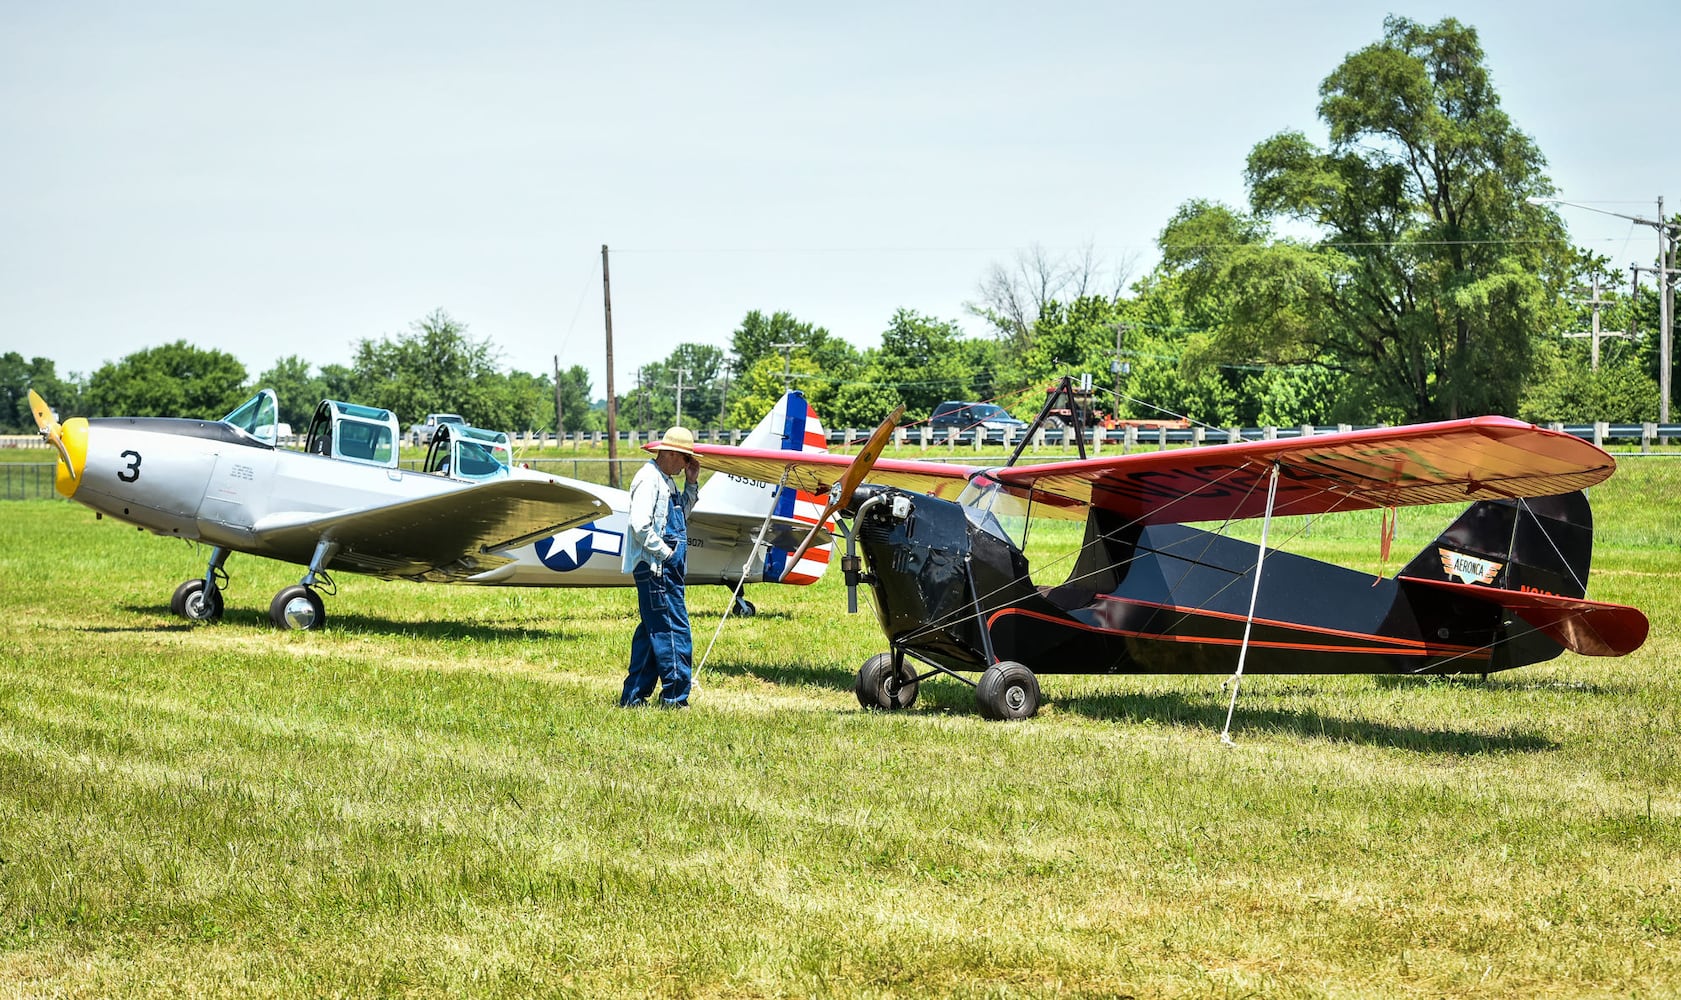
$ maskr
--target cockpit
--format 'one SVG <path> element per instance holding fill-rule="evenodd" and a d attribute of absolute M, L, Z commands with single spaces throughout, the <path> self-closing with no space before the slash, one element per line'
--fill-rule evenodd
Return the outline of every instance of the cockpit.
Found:
<path fill-rule="evenodd" d="M 509 475 L 512 453 L 509 435 L 503 432 L 463 425 L 443 424 L 437 428 L 422 466 L 422 471 L 462 480 L 482 481 Z"/>
<path fill-rule="evenodd" d="M 388 410 L 325 399 L 318 407 L 311 422 L 305 445 L 306 452 L 379 467 L 396 468 L 398 464 L 398 423 L 395 414 Z"/>

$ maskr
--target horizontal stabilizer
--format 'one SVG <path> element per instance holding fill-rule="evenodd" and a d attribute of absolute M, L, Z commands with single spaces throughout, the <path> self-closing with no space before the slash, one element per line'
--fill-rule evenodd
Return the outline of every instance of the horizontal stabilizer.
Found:
<path fill-rule="evenodd" d="M 1401 576 L 1396 579 L 1403 584 L 1428 587 L 1495 604 L 1512 612 L 1562 646 L 1581 655 L 1600 656 L 1620 656 L 1633 652 L 1643 644 L 1649 631 L 1649 621 L 1642 611 L 1632 607 L 1541 593 L 1508 590 L 1482 585 Z"/>
<path fill-rule="evenodd" d="M 750 544 L 758 538 L 760 529 L 766 520 L 765 515 L 739 514 L 710 511 L 697 511 L 687 520 L 687 533 L 691 545 L 732 547 L 737 544 Z M 811 523 L 790 517 L 772 516 L 763 541 L 769 547 L 791 549 L 797 545 L 812 528 Z M 820 529 L 816 544 L 828 544 L 832 539 L 830 533 Z"/>

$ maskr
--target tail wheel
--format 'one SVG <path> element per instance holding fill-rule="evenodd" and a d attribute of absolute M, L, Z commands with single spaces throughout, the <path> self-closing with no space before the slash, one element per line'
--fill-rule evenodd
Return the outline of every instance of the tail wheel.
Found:
<path fill-rule="evenodd" d="M 221 590 L 214 588 L 207 588 L 202 577 L 183 582 L 172 595 L 171 608 L 173 612 L 191 621 L 204 622 L 215 622 L 221 619 L 224 608 Z"/>
<path fill-rule="evenodd" d="M 993 720 L 1012 720 L 1029 718 L 1036 714 L 1042 698 L 1036 676 L 1023 664 L 1013 661 L 1002 661 L 987 668 L 977 685 L 976 695 L 982 717 Z"/>
<path fill-rule="evenodd" d="M 861 706 L 867 709 L 896 710 L 910 707 L 915 702 L 918 691 L 918 683 L 915 672 L 901 660 L 897 683 L 893 686 L 893 654 L 881 653 L 868 658 L 860 669 L 855 686 L 855 692 Z"/>
<path fill-rule="evenodd" d="M 306 630 L 319 629 L 325 623 L 324 604 L 318 593 L 311 588 L 300 585 L 295 585 L 279 591 L 271 602 L 269 613 L 271 624 L 280 630 Z"/>

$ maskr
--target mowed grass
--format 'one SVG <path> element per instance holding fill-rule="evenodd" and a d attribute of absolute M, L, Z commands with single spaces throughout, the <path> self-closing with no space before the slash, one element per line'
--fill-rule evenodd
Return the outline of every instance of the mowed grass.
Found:
<path fill-rule="evenodd" d="M 1664 997 L 1681 992 L 1681 722 L 1677 678 L 1681 463 L 1633 460 L 1594 495 L 1600 535 L 1591 596 L 1644 607 L 1654 626 L 1645 648 L 1620 660 L 1569 656 L 1479 682 L 1358 677 L 1245 679 L 1230 748 L 1218 742 L 1227 704 L 1218 677 L 1043 678 L 1047 704 L 1031 722 L 984 723 L 964 685 L 930 680 L 908 713 L 863 713 L 851 692 L 854 670 L 883 644 L 870 614 L 848 617 L 837 578 L 810 588 L 755 587 L 756 619 L 726 621 L 689 713 L 615 709 L 635 606 L 632 592 L 447 588 L 342 576 L 323 632 L 275 633 L 265 622 L 268 599 L 300 570 L 235 555 L 224 623 L 190 627 L 167 610 L 174 585 L 202 572 L 206 554 L 50 500 L 0 504 L 0 610 L 8 622 L 0 666 L 0 996 L 1268 996 Z M 1377 518 L 1275 524 L 1292 549 L 1377 571 Z M 1453 516 L 1436 510 L 1404 512 L 1391 573 Z M 712 639 L 728 596 L 715 586 L 690 592 L 698 656 Z"/>

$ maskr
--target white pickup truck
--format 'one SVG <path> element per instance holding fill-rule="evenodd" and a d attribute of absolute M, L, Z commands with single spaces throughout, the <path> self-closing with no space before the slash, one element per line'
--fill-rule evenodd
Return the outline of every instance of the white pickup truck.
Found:
<path fill-rule="evenodd" d="M 411 425 L 410 436 L 414 446 L 425 446 L 430 444 L 438 426 L 445 424 L 451 424 L 464 426 L 466 422 L 461 415 L 453 413 L 432 413 L 427 415 L 424 422 Z"/>

